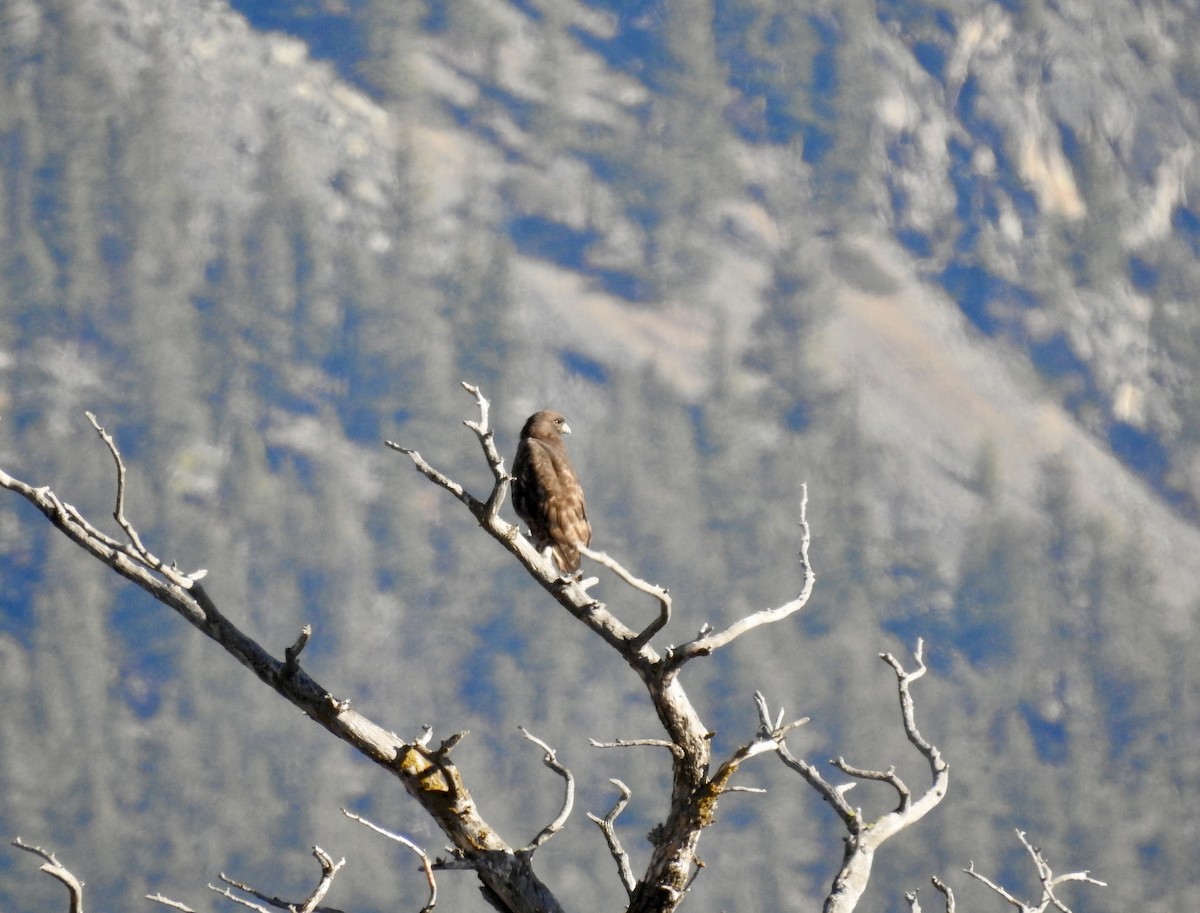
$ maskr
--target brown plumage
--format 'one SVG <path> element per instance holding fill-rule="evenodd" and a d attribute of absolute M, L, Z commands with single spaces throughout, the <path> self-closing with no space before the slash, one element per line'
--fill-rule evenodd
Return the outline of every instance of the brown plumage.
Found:
<path fill-rule="evenodd" d="M 512 501 L 517 514 L 527 524 L 535 547 L 540 550 L 551 549 L 555 564 L 566 574 L 576 573 L 580 567 L 580 555 L 575 543 L 590 544 L 591 529 L 587 519 L 584 493 L 566 452 L 562 436 L 571 432 L 564 416 L 554 411 L 541 411 L 531 416 L 524 425 L 513 464 Z"/>

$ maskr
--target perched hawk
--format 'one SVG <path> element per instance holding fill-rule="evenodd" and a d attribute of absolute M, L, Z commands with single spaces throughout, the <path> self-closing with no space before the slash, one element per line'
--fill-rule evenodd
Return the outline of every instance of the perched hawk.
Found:
<path fill-rule="evenodd" d="M 587 519 L 584 493 L 567 455 L 562 435 L 572 433 L 565 417 L 557 412 L 541 411 L 531 416 L 523 427 L 513 464 L 512 500 L 517 514 L 527 524 L 534 544 L 541 551 L 550 547 L 555 564 L 565 574 L 577 573 L 580 567 L 580 555 L 575 543 L 590 544 L 591 529 Z"/>

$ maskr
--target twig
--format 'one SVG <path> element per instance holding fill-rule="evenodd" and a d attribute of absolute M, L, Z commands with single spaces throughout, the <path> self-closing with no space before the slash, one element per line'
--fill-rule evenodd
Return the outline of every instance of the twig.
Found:
<path fill-rule="evenodd" d="M 286 677 L 293 677 L 299 669 L 299 656 L 306 646 L 312 634 L 312 626 L 305 623 L 298 638 L 292 645 L 285 649 L 285 662 L 282 674 Z"/>
<path fill-rule="evenodd" d="M 74 520 L 94 535 L 102 538 L 110 546 L 122 552 L 151 570 L 161 574 L 173 583 L 186 589 L 190 587 L 192 581 L 201 579 L 208 573 L 203 569 L 184 575 L 173 564 L 168 566 L 145 546 L 138 532 L 125 515 L 126 467 L 114 439 L 99 423 L 95 415 L 89 411 L 85 411 L 85 415 L 107 448 L 114 461 L 117 474 L 117 486 L 113 518 L 125 533 L 129 541 L 128 545 L 120 543 L 94 529 L 72 505 L 62 505 Z"/>
<path fill-rule="evenodd" d="M 70 894 L 70 913 L 83 913 L 83 885 L 69 870 L 58 861 L 53 852 L 44 849 L 40 847 L 26 844 L 19 836 L 11 842 L 13 846 L 31 853 L 41 858 L 46 862 L 38 870 L 61 882 L 68 890 Z"/>
<path fill-rule="evenodd" d="M 766 700 L 761 692 L 756 692 L 754 696 L 759 718 L 759 725 L 755 738 L 739 748 L 724 762 L 720 765 L 710 781 L 709 787 L 714 796 L 727 792 L 765 792 L 765 790 L 743 787 L 731 786 L 727 783 L 743 762 L 756 755 L 769 751 L 778 751 L 789 731 L 808 722 L 807 717 L 784 725 L 782 707 L 776 719 L 772 721 Z"/>
<path fill-rule="evenodd" d="M 318 846 L 313 846 L 313 855 L 321 865 L 322 875 L 318 884 L 304 904 L 299 908 L 298 913 L 312 913 L 319 908 L 320 901 L 324 899 L 332 885 L 333 879 L 346 862 L 344 857 L 335 863 L 329 855 Z"/>
<path fill-rule="evenodd" d="M 321 865 L 322 875 L 317 885 L 307 899 L 300 903 L 290 902 L 275 896 L 270 896 L 247 884 L 231 878 L 224 873 L 220 873 L 219 877 L 228 887 L 222 889 L 209 884 L 210 889 L 232 900 L 256 910 L 265 911 L 264 907 L 234 895 L 229 888 L 231 887 L 250 895 L 268 905 L 294 913 L 342 913 L 332 908 L 320 906 L 320 902 L 328 892 L 337 873 L 346 864 L 344 858 L 335 863 L 329 855 L 318 846 L 313 846 L 313 855 Z"/>
<path fill-rule="evenodd" d="M 783 723 L 785 713 L 784 708 L 780 707 L 778 714 L 772 722 L 765 696 L 760 692 L 756 691 L 754 697 L 759 717 L 759 737 L 769 736 L 777 742 L 781 742 L 792 729 L 805 725 L 811 720 L 807 717 L 803 717 L 786 724 Z"/>
<path fill-rule="evenodd" d="M 636 880 L 633 874 L 628 854 L 623 850 L 615 830 L 615 821 L 627 805 L 632 795 L 631 791 L 621 780 L 613 778 L 609 781 L 618 788 L 620 795 L 607 815 L 602 819 L 589 812 L 586 816 L 599 826 L 603 833 L 610 852 L 617 865 L 620 879 L 627 892 L 631 897 L 636 887 Z"/>
<path fill-rule="evenodd" d="M 683 749 L 674 743 L 664 739 L 646 738 L 642 739 L 617 739 L 607 742 L 601 742 L 594 739 L 589 739 L 589 743 L 594 747 L 599 748 L 652 747 L 665 748 L 677 757 L 682 757 Z"/>
<path fill-rule="evenodd" d="M 543 764 L 562 777 L 565 783 L 565 793 L 562 807 L 557 817 L 537 834 L 531 842 L 524 848 L 524 852 L 531 853 L 564 827 L 573 807 L 575 788 L 574 779 L 570 771 L 557 760 L 555 750 L 522 727 L 518 727 L 525 738 L 542 748 L 544 752 Z"/>
<path fill-rule="evenodd" d="M 841 819 L 849 832 L 854 835 L 862 828 L 863 822 L 858 812 L 845 801 L 844 793 L 848 790 L 844 787 L 835 787 L 826 780 L 816 767 L 792 754 L 785 743 L 781 743 L 777 752 L 782 762 L 788 767 L 796 772 L 817 791 L 821 798 L 831 806 Z"/>
<path fill-rule="evenodd" d="M 270 913 L 267 907 L 260 905 L 234 894 L 229 887 L 221 888 L 209 882 L 208 889 L 238 904 L 261 913 Z M 250 891 L 250 889 L 239 885 L 234 881 L 229 883 L 243 890 Z M 220 878 L 225 879 L 223 873 Z M 281 904 L 285 909 L 287 905 Z"/>
<path fill-rule="evenodd" d="M 885 771 L 858 768 L 847 763 L 843 757 L 839 757 L 830 761 L 833 766 L 850 776 L 862 779 L 885 782 L 892 786 L 898 792 L 900 799 L 898 810 L 907 809 L 911 802 L 911 792 L 895 772 L 895 767 L 891 766 Z"/>
<path fill-rule="evenodd" d="M 954 894 L 951 888 L 935 876 L 931 878 L 931 882 L 936 890 L 943 894 L 945 901 L 945 913 L 956 913 L 956 906 Z"/>
<path fill-rule="evenodd" d="M 86 410 L 85 415 L 109 450 L 116 464 L 117 478 L 116 500 L 113 517 L 123 530 L 138 553 L 147 559 L 147 563 L 158 563 L 143 544 L 137 531 L 126 519 L 124 513 L 124 505 L 126 469 L 114 440 L 99 423 L 95 415 Z"/>
<path fill-rule="evenodd" d="M 964 872 L 982 883 L 1009 903 L 1025 913 L 1043 913 L 1052 905 L 1062 913 L 1071 913 L 1070 909 L 1055 895 L 1054 889 L 1061 884 L 1074 881 L 1083 882 L 1106 888 L 1106 883 L 1091 877 L 1087 870 L 1070 873 L 1056 877 L 1042 853 L 1028 841 L 1025 832 L 1016 830 L 1017 837 L 1033 860 L 1042 886 L 1042 896 L 1037 904 L 1027 904 L 1018 899 L 1002 886 L 994 882 L 976 870 L 972 861 Z"/>
<path fill-rule="evenodd" d="M 798 611 L 806 605 L 815 584 L 815 577 L 809 558 L 811 535 L 806 513 L 807 505 L 807 483 L 801 485 L 800 524 L 802 532 L 799 556 L 804 579 L 799 594 L 793 599 L 775 608 L 760 610 L 735 622 L 723 630 L 715 633 L 706 633 L 694 640 L 684 644 L 673 650 L 669 658 L 669 665 L 678 666 L 697 656 L 708 655 L 751 630 L 763 625 L 780 621 Z"/>
<path fill-rule="evenodd" d="M 389 440 L 384 442 L 385 446 L 409 456 L 419 472 L 469 506 L 480 503 L 470 495 L 455 481 L 434 468 L 426 461 L 417 450 L 405 447 L 395 442 Z"/>
<path fill-rule="evenodd" d="M 419 913 L 428 913 L 433 910 L 437 902 L 437 885 L 431 862 L 426 852 L 414 842 L 400 834 L 387 830 L 356 814 L 342 807 L 341 812 L 347 817 L 392 840 L 402 844 L 413 852 L 420 858 L 430 892 L 429 900 Z"/>
<path fill-rule="evenodd" d="M 611 570 L 627 584 L 636 589 L 653 597 L 658 600 L 660 608 L 658 617 L 633 639 L 631 646 L 636 650 L 651 640 L 671 620 L 672 600 L 668 589 L 648 582 L 635 576 L 616 560 L 605 552 L 593 550 L 581 543 L 576 543 L 581 554 Z"/>
<path fill-rule="evenodd" d="M 152 895 L 145 895 L 145 899 L 161 904 L 180 911 L 183 913 L 197 913 L 189 907 L 187 905 L 164 896 L 160 893 Z"/>
<path fill-rule="evenodd" d="M 911 683 L 922 677 L 927 670 L 923 660 L 924 640 L 919 638 L 913 655 L 918 665 L 914 671 L 908 673 L 891 653 L 880 654 L 881 659 L 892 668 L 897 678 L 898 695 L 901 707 L 903 724 L 907 738 L 927 760 L 934 783 L 934 788 L 940 788 L 943 794 L 948 782 L 948 766 L 942 757 L 939 750 L 922 736 L 915 723 L 915 707 L 910 688 Z M 910 797 L 900 784 L 893 783 L 901 794 L 901 809 L 907 809 Z"/>
<path fill-rule="evenodd" d="M 464 425 L 473 431 L 477 436 L 494 479 L 494 486 L 485 503 L 485 513 L 488 521 L 495 521 L 498 517 L 499 511 L 506 497 L 511 478 L 505 470 L 503 458 L 499 454 L 495 446 L 494 435 L 489 423 L 490 402 L 485 398 L 478 387 L 465 382 L 460 382 L 464 389 L 475 397 L 480 414 L 479 422 L 464 421 Z"/>
<path fill-rule="evenodd" d="M 1010 904 L 1016 907 L 1024 913 L 1030 913 L 1034 908 L 1026 905 L 1015 897 L 1004 888 L 977 871 L 972 860 L 967 868 L 962 871 L 984 884 Z"/>

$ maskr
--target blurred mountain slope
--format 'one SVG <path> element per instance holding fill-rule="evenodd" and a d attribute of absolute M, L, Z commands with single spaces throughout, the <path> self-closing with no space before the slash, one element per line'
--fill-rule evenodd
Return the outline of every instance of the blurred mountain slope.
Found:
<path fill-rule="evenodd" d="M 379 443 L 399 439 L 478 490 L 489 476 L 460 420 L 473 408 L 457 381 L 483 383 L 505 454 L 526 414 L 547 405 L 567 412 L 599 544 L 677 597 L 669 642 L 791 595 L 799 483 L 808 481 L 819 590 L 801 619 L 688 671 L 719 751 L 750 734 L 754 689 L 813 719 L 800 745 L 808 757 L 907 766 L 878 652 L 930 644 L 921 720 L 955 766 L 955 790 L 936 818 L 879 860 L 872 908 L 902 909 L 902 891 L 975 858 L 982 872 L 1021 872 L 1011 827 L 1025 827 L 1058 867 L 1090 868 L 1113 887 L 1086 897 L 1092 910 L 1186 909 L 1200 835 L 1169 822 L 1197 786 L 1196 549 L 1196 263 L 1197 22 L 1193 4 L 913 2 L 513 2 L 274 4 L 269 27 L 347 29 L 318 43 L 351 54 L 319 62 L 296 36 L 258 31 L 222 2 L 0 0 L 0 353 L 3 357 L 2 465 L 102 518 L 112 510 L 111 463 L 79 416 L 94 409 L 130 457 L 130 513 L 158 554 L 210 571 L 210 591 L 249 632 L 280 646 L 314 623 L 306 668 L 398 733 L 473 731 L 458 753 L 488 817 L 504 835 L 534 834 L 556 810 L 537 765 L 511 737 L 520 723 L 561 748 L 589 810 L 608 808 L 607 777 L 621 776 L 638 797 L 623 819 L 636 858 L 660 809 L 661 759 L 589 752 L 584 740 L 653 732 L 623 669 L 556 614 L 458 510 Z M 185 900 L 221 870 L 274 891 L 311 882 L 311 842 L 352 859 L 331 903 L 365 911 L 424 901 L 419 877 L 336 811 L 351 806 L 438 846 L 394 785 L 288 714 L 180 624 L 58 542 L 22 505 L 1 501 L 0 830 L 55 847 L 89 883 L 94 907 L 131 907 L 156 889 Z M 749 773 L 773 798 L 723 803 L 692 903 L 714 909 L 805 909 L 825 890 L 839 846 L 833 822 L 771 766 Z M 572 907 L 622 901 L 596 834 L 579 825 L 544 848 L 547 879 Z M 0 903 L 19 913 L 47 906 L 25 861 L 0 856 Z M 470 880 L 441 880 L 447 907 L 479 908 Z M 600 594 L 633 619 L 650 610 L 605 578 Z"/>

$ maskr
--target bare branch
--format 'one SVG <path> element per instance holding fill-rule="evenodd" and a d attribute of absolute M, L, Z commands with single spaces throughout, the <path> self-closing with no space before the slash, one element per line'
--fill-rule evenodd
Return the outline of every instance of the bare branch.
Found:
<path fill-rule="evenodd" d="M 259 913 L 270 913 L 267 907 L 238 896 L 228 887 L 221 888 L 209 882 L 208 889 L 240 905 L 256 911 Z M 228 880 L 223 873 L 220 877 L 231 885 L 249 893 L 253 893 L 250 888 Z"/>
<path fill-rule="evenodd" d="M 159 893 L 152 895 L 145 895 L 145 899 L 149 900 L 180 911 L 183 913 L 197 913 L 194 910 L 181 902 L 173 900 Z"/>
<path fill-rule="evenodd" d="M 411 840 L 397 833 L 385 829 L 362 817 L 343 808 L 342 813 L 347 817 L 392 840 L 400 843 L 415 853 L 420 858 L 430 891 L 429 900 L 419 913 L 428 913 L 433 910 L 437 902 L 437 885 L 430 859 L 425 851 Z"/>
<path fill-rule="evenodd" d="M 146 558 L 149 565 L 154 566 L 155 561 L 143 544 L 136 530 L 124 517 L 124 503 L 126 476 L 126 470 L 120 454 L 113 439 L 99 423 L 95 415 L 87 410 L 85 415 L 109 450 L 116 464 L 117 478 L 116 500 L 113 517 L 125 532 L 131 543 L 139 554 Z"/>
<path fill-rule="evenodd" d="M 815 584 L 815 577 L 809 558 L 811 535 L 806 513 L 807 505 L 807 484 L 801 485 L 800 522 L 802 532 L 799 556 L 804 579 L 799 594 L 793 599 L 775 608 L 758 611 L 735 622 L 721 632 L 703 633 L 700 637 L 673 650 L 669 659 L 672 665 L 680 665 L 697 656 L 708 655 L 751 630 L 766 624 L 778 622 L 797 612 L 806 605 Z"/>
<path fill-rule="evenodd" d="M 125 533 L 131 546 L 121 545 L 110 539 L 108 541 L 149 569 L 162 574 L 173 582 L 186 587 L 187 581 L 202 579 L 208 572 L 202 570 L 186 575 L 180 574 L 173 564 L 169 567 L 145 546 L 138 532 L 125 516 L 126 467 L 114 440 L 100 424 L 93 413 L 86 411 L 85 415 L 109 451 L 114 461 L 117 474 L 117 486 L 113 518 Z M 65 506 L 83 524 L 88 525 L 72 506 Z"/>
<path fill-rule="evenodd" d="M 318 846 L 313 846 L 313 854 L 320 864 L 322 871 L 322 876 L 317 886 L 309 897 L 299 909 L 297 913 L 312 913 L 319 908 L 320 902 L 328 892 L 337 873 L 344 866 L 346 861 L 344 857 L 335 863 L 329 855 Z"/>
<path fill-rule="evenodd" d="M 392 441 L 385 441 L 385 446 L 409 456 L 418 470 L 420 472 L 440 487 L 446 490 L 473 509 L 480 503 L 470 495 L 456 482 L 434 468 L 414 449 L 404 447 Z"/>
<path fill-rule="evenodd" d="M 885 782 L 892 786 L 897 792 L 900 798 L 899 811 L 907 808 L 911 801 L 911 792 L 895 772 L 895 767 L 891 766 L 885 771 L 857 768 L 847 763 L 843 757 L 839 757 L 830 761 L 832 765 L 850 776 L 862 779 Z"/>
<path fill-rule="evenodd" d="M 44 863 L 38 870 L 61 882 L 68 890 L 70 895 L 69 913 L 83 913 L 83 885 L 70 871 L 58 861 L 53 852 L 46 850 L 41 847 L 27 844 L 18 836 L 11 845 L 44 859 Z"/>
<path fill-rule="evenodd" d="M 1025 913 L 1044 913 L 1051 906 L 1063 913 L 1071 913 L 1070 909 L 1056 896 L 1054 889 L 1061 884 L 1068 882 L 1083 882 L 1106 888 L 1106 883 L 1093 878 L 1086 870 L 1055 877 L 1048 863 L 1040 851 L 1029 842 L 1024 831 L 1016 830 L 1017 837 L 1030 856 L 1037 870 L 1042 887 L 1042 896 L 1036 904 L 1027 904 L 1018 899 L 1002 886 L 992 881 L 977 871 L 972 861 L 964 872 L 982 883 L 1009 903 Z"/>
<path fill-rule="evenodd" d="M 285 662 L 282 674 L 286 677 L 294 676 L 299 668 L 299 656 L 308 643 L 312 633 L 312 626 L 306 623 L 302 628 L 299 636 L 295 642 L 285 650 Z"/>
<path fill-rule="evenodd" d="M 672 600 L 668 589 L 650 583 L 635 576 L 607 553 L 593 550 L 581 543 L 575 543 L 580 553 L 612 571 L 628 585 L 657 599 L 659 603 L 660 609 L 658 617 L 633 639 L 631 646 L 636 649 L 650 641 L 669 621 L 671 616 Z"/>
<path fill-rule="evenodd" d="M 295 664 L 294 670 L 244 633 L 218 609 L 196 575 L 184 575 L 131 546 L 106 536 L 46 487 L 36 488 L 0 470 L 0 486 L 19 494 L 35 506 L 60 531 L 80 547 L 172 609 L 217 643 L 265 683 L 320 725 L 395 775 L 451 840 L 457 851 L 470 860 L 481 881 L 515 911 L 529 909 L 556 911 L 561 908 L 546 886 L 534 875 L 528 854 L 517 854 L 481 816 L 455 765 L 447 759 L 449 744 L 437 750 L 406 742 L 351 708 L 347 700 L 339 700 Z M 634 635 L 616 626 L 608 633 L 613 642 L 623 643 Z M 579 598 L 581 615 L 592 604 L 583 593 Z"/>
<path fill-rule="evenodd" d="M 589 739 L 589 743 L 594 747 L 599 748 L 652 747 L 665 748 L 678 758 L 682 755 L 682 749 L 674 743 L 663 739 L 643 738 L 645 739 L 618 739 L 607 742 L 601 742 L 594 739 Z"/>
<path fill-rule="evenodd" d="M 766 752 L 779 750 L 787 733 L 793 729 L 807 722 L 807 717 L 784 725 L 782 707 L 776 720 L 772 722 L 765 697 L 759 692 L 755 692 L 755 701 L 759 718 L 759 727 L 754 739 L 739 748 L 724 762 L 720 765 L 710 781 L 709 786 L 713 796 L 726 792 L 753 792 L 762 793 L 766 790 L 729 785 L 729 780 L 743 762 L 756 755 Z"/>
<path fill-rule="evenodd" d="M 477 386 L 462 382 L 464 389 L 475 397 L 480 413 L 479 422 L 464 421 L 464 425 L 475 433 L 484 452 L 485 458 L 492 472 L 495 483 L 484 505 L 484 514 L 488 522 L 495 522 L 506 497 L 511 478 L 505 469 L 503 459 L 497 451 L 494 440 L 494 434 L 489 424 L 490 403 L 482 394 Z"/>
<path fill-rule="evenodd" d="M 862 826 L 861 815 L 844 800 L 845 787 L 834 787 L 821 774 L 816 767 L 801 759 L 795 757 L 785 744 L 781 743 L 777 753 L 784 764 L 796 772 L 818 792 L 824 801 L 831 805 L 851 834 L 856 833 Z"/>
<path fill-rule="evenodd" d="M 313 855 L 321 865 L 322 875 L 313 891 L 305 901 L 298 903 L 284 900 L 276 896 L 271 896 L 245 883 L 231 878 L 224 873 L 219 874 L 220 879 L 229 887 L 219 888 L 210 884 L 209 889 L 252 909 L 265 911 L 265 907 L 234 895 L 229 888 L 234 888 L 270 906 L 294 913 L 342 913 L 342 911 L 330 907 L 320 906 L 320 902 L 327 893 L 337 872 L 345 865 L 345 858 L 335 863 L 329 855 L 318 846 L 313 846 Z"/>
<path fill-rule="evenodd" d="M 1025 832 L 1017 830 L 1018 838 L 1033 859 L 1044 889 L 1043 906 L 1047 901 L 1064 913 L 1072 913 L 1054 894 L 1054 888 L 1065 882 L 1078 881 L 1089 883 L 1098 886 L 1108 886 L 1103 882 L 1095 879 L 1086 871 L 1071 873 L 1055 877 L 1049 865 L 1039 850 L 1028 842 Z"/>
<path fill-rule="evenodd" d="M 612 856 L 617 865 L 619 877 L 628 895 L 632 896 L 636 883 L 627 853 L 623 850 L 615 830 L 615 822 L 630 800 L 632 793 L 622 781 L 616 778 L 609 780 L 619 789 L 620 795 L 609 813 L 602 819 L 589 812 L 586 816 L 601 828 Z"/>
<path fill-rule="evenodd" d="M 543 763 L 565 780 L 565 792 L 563 805 L 557 817 L 549 824 L 524 848 L 524 852 L 531 853 L 564 827 L 573 807 L 575 789 L 574 778 L 568 769 L 557 761 L 556 752 L 543 741 L 530 733 L 523 727 L 518 727 L 525 738 L 542 748 L 544 752 Z"/>
<path fill-rule="evenodd" d="M 956 913 L 956 907 L 954 894 L 951 888 L 935 876 L 931 878 L 931 882 L 936 890 L 943 894 L 945 901 L 945 913 Z"/>
<path fill-rule="evenodd" d="M 1003 887 L 993 882 L 988 878 L 975 870 L 974 864 L 972 860 L 964 872 L 984 884 L 1010 904 L 1025 913 L 1030 913 L 1034 908 L 1026 905 L 1011 894 Z"/>
<path fill-rule="evenodd" d="M 781 706 L 773 723 L 770 715 L 767 702 L 764 695 L 756 690 L 754 697 L 759 717 L 759 729 L 760 735 L 768 734 L 778 742 L 783 740 L 787 733 L 793 729 L 805 725 L 811 720 L 807 717 L 803 717 L 786 724 L 783 723 L 785 712 Z"/>
<path fill-rule="evenodd" d="M 811 765 L 794 757 L 783 743 L 777 752 L 785 765 L 798 772 L 837 811 L 848 831 L 843 861 L 824 906 L 824 913 L 849 913 L 854 910 L 869 880 L 875 852 L 884 842 L 921 819 L 944 799 L 949 781 L 949 768 L 936 748 L 923 738 L 915 725 L 913 705 L 909 685 L 927 671 L 922 660 L 923 642 L 919 641 L 915 652 L 918 668 L 909 674 L 891 654 L 881 655 L 896 674 L 904 728 L 909 741 L 929 760 L 932 785 L 914 802 L 908 789 L 896 775 L 893 767 L 884 772 L 853 768 L 840 758 L 832 764 L 853 776 L 887 782 L 897 790 L 901 798 L 900 807 L 873 822 L 865 822 L 860 810 L 853 809 L 845 801 L 844 794 L 850 786 L 834 787 Z M 769 719 L 764 702 L 760 702 L 760 718 Z"/>

